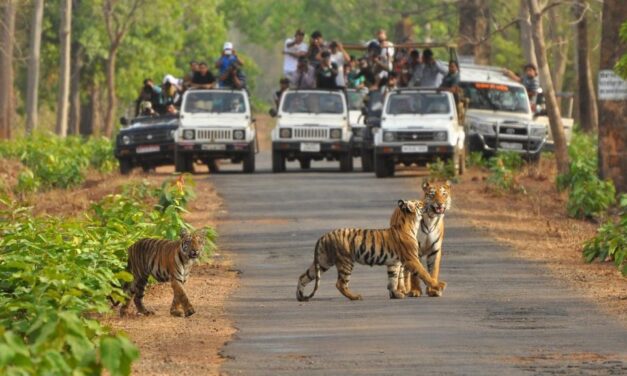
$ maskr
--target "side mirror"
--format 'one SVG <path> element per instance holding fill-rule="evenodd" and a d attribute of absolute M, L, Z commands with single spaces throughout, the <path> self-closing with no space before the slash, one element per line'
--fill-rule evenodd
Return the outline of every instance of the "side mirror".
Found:
<path fill-rule="evenodd" d="M 273 108 L 268 111 L 268 112 L 271 117 L 276 117 L 277 115 L 277 111 Z"/>
<path fill-rule="evenodd" d="M 129 125 L 128 119 L 125 117 L 121 117 L 119 120 L 121 125 L 125 127 Z"/>

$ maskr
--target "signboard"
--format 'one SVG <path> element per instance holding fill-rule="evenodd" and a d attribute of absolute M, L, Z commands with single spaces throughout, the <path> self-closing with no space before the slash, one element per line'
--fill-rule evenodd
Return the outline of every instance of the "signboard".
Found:
<path fill-rule="evenodd" d="M 601 100 L 613 100 L 611 101 L 627 100 L 627 81 L 624 80 L 612 70 L 599 70 L 598 91 L 598 99 Z"/>

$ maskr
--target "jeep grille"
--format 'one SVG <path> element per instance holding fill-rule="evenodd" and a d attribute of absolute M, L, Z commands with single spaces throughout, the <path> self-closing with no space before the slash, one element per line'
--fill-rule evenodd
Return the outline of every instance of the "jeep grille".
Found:
<path fill-rule="evenodd" d="M 303 127 L 301 128 L 294 128 L 294 132 L 293 137 L 294 139 L 311 140 L 323 140 L 329 138 L 329 132 L 328 128 L 308 127 Z"/>
<path fill-rule="evenodd" d="M 228 141 L 232 140 L 232 129 L 197 129 L 196 140 L 203 140 L 224 141 Z"/>
<path fill-rule="evenodd" d="M 423 131 L 419 132 L 397 132 L 397 140 L 400 141 L 433 141 L 434 139 L 434 132 L 426 132 Z"/>

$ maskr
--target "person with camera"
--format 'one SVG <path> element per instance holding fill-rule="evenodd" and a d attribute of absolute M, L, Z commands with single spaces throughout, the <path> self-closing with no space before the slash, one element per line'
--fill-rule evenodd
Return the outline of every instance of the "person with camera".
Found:
<path fill-rule="evenodd" d="M 224 86 L 224 82 L 222 78 L 226 72 L 230 69 L 232 65 L 236 63 L 239 64 L 239 69 L 244 65 L 237 55 L 232 43 L 230 42 L 225 42 L 223 47 L 222 54 L 218 60 L 216 61 L 215 66 L 218 70 L 219 84 L 220 88 Z"/>
<path fill-rule="evenodd" d="M 229 67 L 220 77 L 220 88 L 241 89 L 246 89 L 246 78 L 244 73 L 241 68 L 241 64 L 237 61 L 236 61 L 229 66 Z"/>
<path fill-rule="evenodd" d="M 151 78 L 146 78 L 143 82 L 142 88 L 136 101 L 136 109 L 135 113 L 138 117 L 142 112 L 142 103 L 147 102 L 151 103 L 151 109 L 159 109 L 162 103 L 161 98 L 162 91 L 160 86 L 154 84 Z"/>
<path fill-rule="evenodd" d="M 338 89 L 337 82 L 337 77 L 339 73 L 338 65 L 331 61 L 331 55 L 329 51 L 326 50 L 321 53 L 322 60 L 320 64 L 316 69 L 315 73 L 316 81 L 317 88 L 322 89 L 329 89 L 333 90 Z"/>
<path fill-rule="evenodd" d="M 309 48 L 307 44 L 304 40 L 305 33 L 299 28 L 295 33 L 294 38 L 288 38 L 285 42 L 283 53 L 284 55 L 284 63 L 283 70 L 284 76 L 289 78 L 293 76 L 297 69 L 298 59 L 302 56 L 307 56 L 308 50 Z"/>
<path fill-rule="evenodd" d="M 295 89 L 312 89 L 316 87 L 316 83 L 315 72 L 314 68 L 309 64 L 307 57 L 301 56 L 298 60 L 297 70 L 293 76 L 290 81 Z"/>

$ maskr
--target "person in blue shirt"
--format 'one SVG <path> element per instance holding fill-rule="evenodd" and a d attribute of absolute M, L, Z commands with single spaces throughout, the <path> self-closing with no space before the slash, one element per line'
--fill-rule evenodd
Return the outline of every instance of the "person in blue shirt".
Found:
<path fill-rule="evenodd" d="M 231 42 L 224 43 L 222 54 L 218 60 L 216 61 L 215 66 L 218 70 L 218 77 L 220 77 L 219 86 L 222 87 L 226 84 L 222 78 L 223 77 L 228 77 L 224 75 L 231 67 L 234 63 L 238 63 L 239 67 L 243 66 L 243 62 L 239 58 L 236 53 Z"/>

